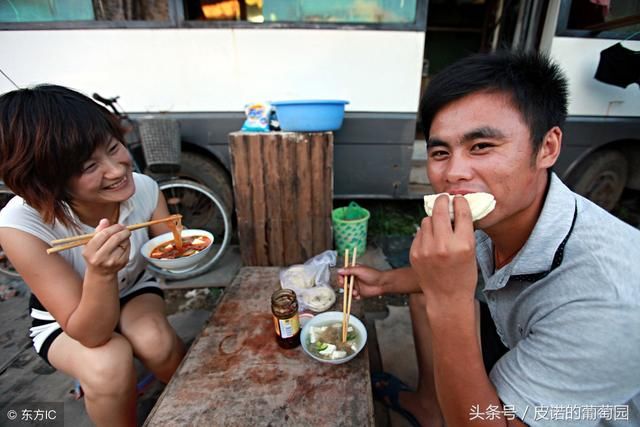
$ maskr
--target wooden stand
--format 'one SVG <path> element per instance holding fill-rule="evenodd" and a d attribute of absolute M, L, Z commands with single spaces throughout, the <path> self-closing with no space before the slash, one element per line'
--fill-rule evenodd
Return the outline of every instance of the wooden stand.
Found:
<path fill-rule="evenodd" d="M 331 219 L 333 192 L 333 136 L 332 132 L 316 133 L 272 132 L 266 133 L 252 133 L 236 132 L 229 135 L 233 182 L 240 248 L 243 264 L 249 266 L 284 266 L 303 262 L 332 246 Z"/>

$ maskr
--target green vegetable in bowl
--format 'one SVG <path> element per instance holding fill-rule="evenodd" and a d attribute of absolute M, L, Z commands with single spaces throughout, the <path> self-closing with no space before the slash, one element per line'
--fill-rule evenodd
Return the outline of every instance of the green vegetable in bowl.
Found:
<path fill-rule="evenodd" d="M 342 324 L 339 322 L 329 322 L 325 324 L 317 326 L 310 326 L 309 335 L 309 343 L 308 348 L 311 353 L 323 359 L 330 360 L 335 360 L 344 358 L 354 353 L 357 348 L 358 333 L 353 327 L 349 325 L 347 331 L 347 338 L 346 342 L 342 342 L 341 336 L 342 332 Z"/>

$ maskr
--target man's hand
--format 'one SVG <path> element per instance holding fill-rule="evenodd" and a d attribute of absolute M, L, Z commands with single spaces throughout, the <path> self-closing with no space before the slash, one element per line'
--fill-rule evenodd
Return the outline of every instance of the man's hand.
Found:
<path fill-rule="evenodd" d="M 384 292 L 383 287 L 382 272 L 373 268 L 359 265 L 354 266 L 356 267 L 349 267 L 338 269 L 338 282 L 342 287 L 345 279 L 346 281 L 349 275 L 355 275 L 354 280 L 353 295 L 356 299 L 365 298 L 382 295 Z"/>
<path fill-rule="evenodd" d="M 433 211 L 433 216 L 424 218 L 412 244 L 410 252 L 410 260 L 413 270 L 417 274 L 421 288 L 426 297 L 427 303 L 455 303 L 456 301 L 467 300 L 474 297 L 477 278 L 477 269 L 475 257 L 475 240 L 470 208 L 465 198 L 458 196 L 453 199 L 454 211 L 454 224 L 451 223 L 448 206 L 448 197 L 444 195 L 437 198 Z"/>

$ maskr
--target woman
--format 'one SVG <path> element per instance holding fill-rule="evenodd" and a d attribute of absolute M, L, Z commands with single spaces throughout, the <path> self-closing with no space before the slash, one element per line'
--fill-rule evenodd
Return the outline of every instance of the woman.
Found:
<path fill-rule="evenodd" d="M 0 245 L 31 290 L 30 311 L 32 322 L 31 335 L 35 349 L 41 357 L 55 368 L 78 379 L 84 391 L 86 408 L 91 419 L 97 426 L 136 425 L 136 375 L 133 362 L 134 355 L 161 381 L 168 382 L 184 355 L 184 346 L 166 319 L 162 292 L 153 277 L 146 272 L 140 248 L 151 236 L 169 231 L 165 223 L 130 232 L 125 225 L 166 217 L 169 213 L 164 197 L 151 178 L 132 172 L 132 161 L 123 141 L 123 131 L 116 117 L 84 95 L 64 87 L 43 84 L 34 88 L 13 91 L 0 96 L 0 175 L 7 186 L 17 194 L 0 213 Z M 98 232 L 86 245 L 50 255 L 45 252 L 51 240 L 94 231 Z"/>

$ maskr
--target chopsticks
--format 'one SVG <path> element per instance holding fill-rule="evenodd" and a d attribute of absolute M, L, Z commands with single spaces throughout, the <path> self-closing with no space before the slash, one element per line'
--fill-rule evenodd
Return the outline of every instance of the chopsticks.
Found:
<path fill-rule="evenodd" d="M 343 288 L 344 292 L 343 305 L 342 338 L 342 342 L 346 342 L 348 333 L 348 327 L 350 316 L 351 307 L 352 299 L 352 293 L 354 281 L 354 275 L 350 275 L 344 278 Z M 351 266 L 354 267 L 356 264 L 357 248 L 353 248 L 353 253 Z M 349 251 L 347 248 L 345 251 L 345 268 L 349 267 Z M 347 289 L 347 280 L 349 284 Z"/>
<path fill-rule="evenodd" d="M 86 244 L 90 240 L 96 235 L 96 232 L 92 233 L 68 237 L 68 238 L 57 239 L 50 242 L 52 247 L 46 250 L 48 254 L 56 253 L 62 251 Z M 179 214 L 175 214 L 168 217 L 156 220 L 149 221 L 130 225 L 125 227 L 131 231 L 156 224 L 173 221 L 179 221 L 183 216 Z"/>

